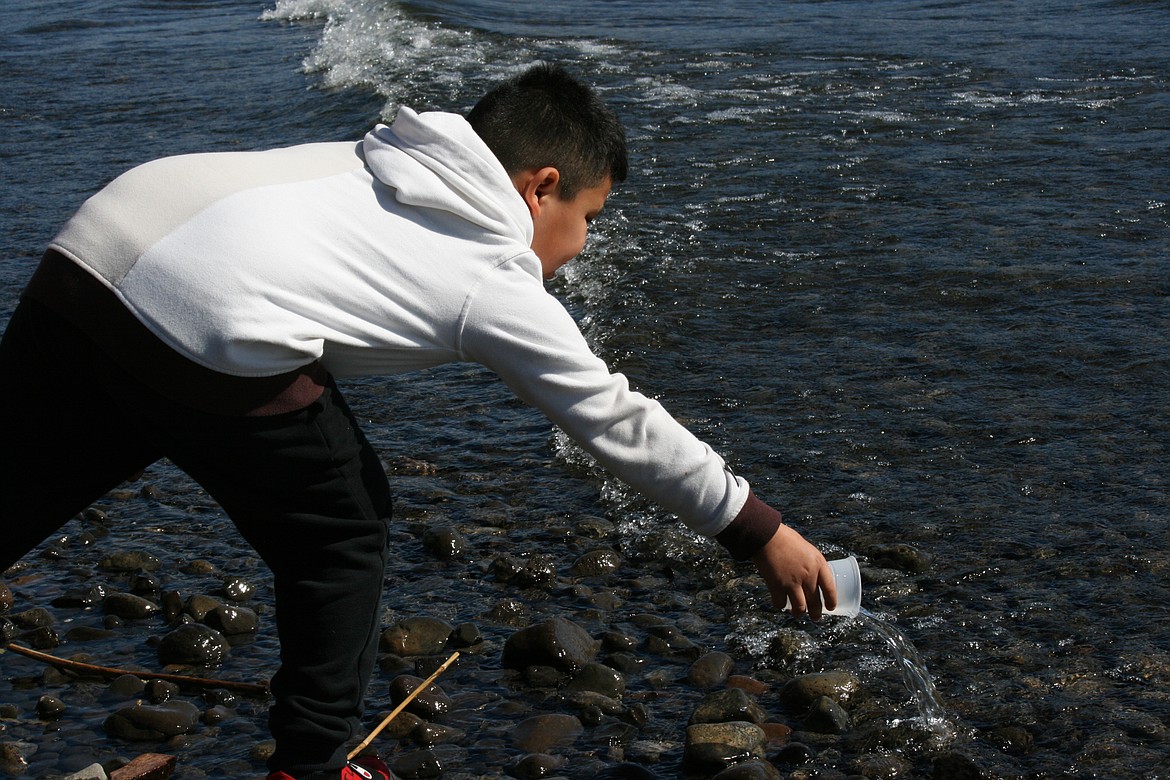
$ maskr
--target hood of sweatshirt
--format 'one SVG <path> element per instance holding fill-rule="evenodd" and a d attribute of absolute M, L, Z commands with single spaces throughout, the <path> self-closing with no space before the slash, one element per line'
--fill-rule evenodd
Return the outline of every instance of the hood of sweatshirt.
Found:
<path fill-rule="evenodd" d="M 528 247 L 533 240 L 533 224 L 527 208 L 500 162 L 461 115 L 442 112 L 418 113 L 404 106 L 391 126 L 380 124 L 367 134 L 361 145 L 367 167 L 378 180 L 394 190 L 396 199 L 403 204 L 448 212 L 490 232 L 511 237 Z"/>

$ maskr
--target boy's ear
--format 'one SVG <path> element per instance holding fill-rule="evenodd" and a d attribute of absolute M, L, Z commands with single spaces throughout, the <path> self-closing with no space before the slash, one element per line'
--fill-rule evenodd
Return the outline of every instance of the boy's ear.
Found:
<path fill-rule="evenodd" d="M 555 194 L 559 190 L 560 174 L 558 168 L 547 166 L 542 168 L 527 170 L 513 176 L 513 182 L 529 209 L 532 218 L 539 216 L 543 200 L 546 196 Z"/>

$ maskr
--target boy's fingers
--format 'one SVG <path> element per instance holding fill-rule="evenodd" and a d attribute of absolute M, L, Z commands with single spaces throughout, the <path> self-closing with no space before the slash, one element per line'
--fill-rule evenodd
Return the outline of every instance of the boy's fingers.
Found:
<path fill-rule="evenodd" d="M 822 564 L 819 574 L 819 579 L 820 587 L 823 597 L 824 606 L 826 610 L 834 610 L 837 606 L 837 592 L 835 578 L 827 562 Z"/>

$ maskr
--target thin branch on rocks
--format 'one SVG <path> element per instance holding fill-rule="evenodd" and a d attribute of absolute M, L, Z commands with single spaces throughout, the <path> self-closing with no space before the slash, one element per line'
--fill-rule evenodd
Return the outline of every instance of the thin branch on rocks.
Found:
<path fill-rule="evenodd" d="M 393 721 L 415 698 L 429 687 L 459 656 L 459 652 L 455 652 L 445 661 L 425 680 L 406 696 L 400 704 L 392 710 L 372 732 L 356 747 L 348 754 L 347 758 L 352 759 L 362 752 L 387 725 Z"/>
<path fill-rule="evenodd" d="M 144 680 L 162 680 L 190 686 L 209 688 L 219 688 L 257 695 L 267 695 L 269 691 L 268 685 L 211 679 L 164 673 L 146 672 L 102 666 L 61 658 L 15 644 L 10 644 L 4 649 L 59 668 L 77 672 L 113 677 L 129 674 Z"/>

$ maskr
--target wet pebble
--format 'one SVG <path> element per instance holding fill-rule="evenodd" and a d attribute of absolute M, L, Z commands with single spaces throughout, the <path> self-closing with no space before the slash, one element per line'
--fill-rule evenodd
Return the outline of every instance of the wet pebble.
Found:
<path fill-rule="evenodd" d="M 436 618 L 420 616 L 403 619 L 383 632 L 380 641 L 382 650 L 401 656 L 421 656 L 438 654 L 446 648 L 455 629 L 447 622 Z"/>
<path fill-rule="evenodd" d="M 220 605 L 208 612 L 204 618 L 206 625 L 226 636 L 235 636 L 256 633 L 259 622 L 257 614 L 252 610 L 244 607 L 236 606 Z"/>
<path fill-rule="evenodd" d="M 115 615 L 126 620 L 147 618 L 161 611 L 160 607 L 152 601 L 141 596 L 130 593 L 114 592 L 106 596 L 102 601 L 104 613 Z"/>
<path fill-rule="evenodd" d="M 746 756 L 764 757 L 766 737 L 762 729 L 756 724 L 740 721 L 724 723 L 704 723 L 687 726 L 684 756 L 687 766 L 694 771 L 710 771 L 724 768 L 729 760 L 736 760 Z"/>
<path fill-rule="evenodd" d="M 223 580 L 222 589 L 225 597 L 229 600 L 235 602 L 241 602 L 246 601 L 254 595 L 255 587 L 250 581 L 240 577 L 228 577 Z"/>
<path fill-rule="evenodd" d="M 72 589 L 61 596 L 53 599 L 51 603 L 54 607 L 63 608 L 86 608 L 94 606 L 102 602 L 108 593 L 105 585 L 96 584 L 85 587 Z"/>
<path fill-rule="evenodd" d="M 518 749 L 530 753 L 547 753 L 570 746 L 585 731 L 582 722 L 575 716 L 558 713 L 548 713 L 527 718 L 514 727 L 510 735 L 511 741 Z"/>
<path fill-rule="evenodd" d="M 227 655 L 230 647 L 225 637 L 213 628 L 199 624 L 182 625 L 164 636 L 158 647 L 158 654 L 160 662 L 165 665 L 174 664 L 200 666 L 218 666 Z"/>
<path fill-rule="evenodd" d="M 733 666 L 733 660 L 729 654 L 717 651 L 706 653 L 694 662 L 688 671 L 687 680 L 691 685 L 702 690 L 712 689 L 725 683 Z"/>
<path fill-rule="evenodd" d="M 452 706 L 452 700 L 437 684 L 431 684 L 412 700 L 407 706 L 406 710 L 426 719 L 432 719 L 450 710 Z M 391 697 L 395 704 L 400 704 L 424 682 L 423 678 L 412 675 L 400 675 L 391 681 L 390 688 Z"/>
<path fill-rule="evenodd" d="M 37 716 L 44 720 L 55 720 L 61 717 L 65 712 L 67 708 L 64 702 L 54 696 L 44 695 L 38 699 L 36 706 Z"/>
<path fill-rule="evenodd" d="M 160 704 L 139 704 L 119 710 L 107 718 L 104 725 L 107 732 L 112 737 L 134 741 L 155 741 L 190 732 L 198 726 L 200 719 L 200 712 L 197 707 L 187 701 L 173 701 Z"/>
<path fill-rule="evenodd" d="M 565 689 L 572 691 L 586 691 L 598 693 L 611 698 L 620 698 L 626 691 L 626 681 L 624 675 L 617 670 L 600 663 L 590 662 L 582 666 L 572 677 Z"/>
<path fill-rule="evenodd" d="M 9 586 L 0 580 L 0 614 L 5 614 L 14 606 L 14 596 Z"/>
<path fill-rule="evenodd" d="M 217 567 L 212 563 L 203 559 L 195 559 L 184 564 L 180 567 L 180 571 L 187 574 L 196 575 L 215 575 L 217 572 Z"/>
<path fill-rule="evenodd" d="M 208 613 L 223 605 L 220 601 L 214 597 L 202 594 L 196 594 L 189 597 L 184 605 L 183 612 L 191 617 L 198 622 L 202 622 L 206 617 Z"/>
<path fill-rule="evenodd" d="M 76 626 L 68 630 L 65 635 L 66 640 L 70 642 L 87 642 L 105 640 L 117 636 L 116 632 L 112 630 L 90 626 Z"/>
<path fill-rule="evenodd" d="M 849 730 L 851 723 L 848 713 L 836 702 L 827 696 L 820 696 L 813 703 L 809 710 L 802 718 L 803 725 L 809 731 L 826 734 L 843 734 Z"/>
<path fill-rule="evenodd" d="M 55 649 L 61 644 L 60 638 L 56 631 L 49 627 L 41 627 L 19 634 L 19 638 L 26 643 L 32 648 L 37 650 L 44 651 Z"/>
<path fill-rule="evenodd" d="M 521 780 L 537 780 L 548 776 L 565 764 L 565 758 L 542 753 L 530 753 L 520 758 L 510 769 L 509 774 Z"/>
<path fill-rule="evenodd" d="M 572 673 L 594 660 L 600 650 L 600 643 L 596 641 L 581 627 L 565 618 L 558 617 L 515 632 L 506 640 L 503 652 L 503 663 L 506 668 L 521 669 L 533 665 L 551 666 L 563 671 Z"/>
<path fill-rule="evenodd" d="M 524 625 L 527 621 L 527 610 L 523 603 L 515 599 L 505 599 L 495 604 L 489 611 L 487 615 L 492 621 L 506 625 Z"/>
<path fill-rule="evenodd" d="M 35 607 L 16 613 L 11 614 L 9 618 L 15 625 L 22 629 L 34 629 L 52 626 L 54 623 L 54 617 L 50 611 L 41 607 Z"/>
<path fill-rule="evenodd" d="M 9 741 L 0 743 L 0 769 L 8 776 L 14 777 L 24 775 L 27 770 L 30 758 L 38 751 L 37 745 L 22 741 Z"/>
<path fill-rule="evenodd" d="M 144 693 L 151 703 L 160 703 L 168 701 L 178 695 L 180 690 L 178 685 L 169 681 L 156 679 L 146 683 L 144 687 Z"/>
<path fill-rule="evenodd" d="M 157 557 L 142 551 L 132 551 L 124 550 L 114 552 L 102 558 L 98 565 L 101 570 L 112 572 L 157 571 L 161 566 L 161 562 Z"/>
<path fill-rule="evenodd" d="M 470 622 L 465 622 L 457 625 L 448 640 L 453 647 L 464 648 L 472 647 L 483 642 L 483 636 L 478 626 Z"/>
<path fill-rule="evenodd" d="M 621 568 L 621 556 L 613 550 L 606 548 L 602 548 L 588 551 L 576 559 L 570 568 L 570 572 L 576 577 L 594 577 L 601 576 L 615 572 Z"/>
<path fill-rule="evenodd" d="M 714 692 L 704 696 L 693 712 L 690 720 L 691 724 L 708 723 L 719 723 L 735 721 L 744 721 L 758 724 L 766 721 L 766 714 L 756 701 L 742 690 L 731 688 Z"/>
<path fill-rule="evenodd" d="M 125 699 L 139 696 L 143 693 L 146 687 L 145 683 L 137 676 L 132 674 L 123 674 L 116 677 L 107 684 L 107 692 L 116 697 Z"/>
<path fill-rule="evenodd" d="M 466 539 L 456 530 L 449 527 L 439 527 L 435 528 L 428 528 L 423 534 L 423 549 L 433 557 L 442 560 L 454 560 L 462 556 L 466 548 Z"/>
<path fill-rule="evenodd" d="M 765 761 L 748 761 L 738 763 L 721 771 L 714 776 L 713 780 L 778 780 L 781 776 L 778 770 L 771 764 Z"/>
<path fill-rule="evenodd" d="M 929 556 L 923 551 L 911 545 L 899 542 L 899 543 L 878 544 L 871 547 L 867 550 L 868 557 L 877 565 L 892 568 L 906 573 L 915 574 L 927 571 L 930 567 L 931 562 Z"/>
<path fill-rule="evenodd" d="M 789 681 L 781 691 L 781 699 L 785 705 L 795 710 L 807 710 L 818 698 L 827 697 L 836 702 L 845 702 L 860 689 L 860 681 L 854 674 L 842 671 L 825 672 L 802 675 Z"/>
<path fill-rule="evenodd" d="M 394 773 L 404 780 L 421 780 L 442 776 L 444 769 L 442 762 L 434 752 L 429 750 L 419 750 L 400 756 L 395 759 L 391 768 Z"/>

